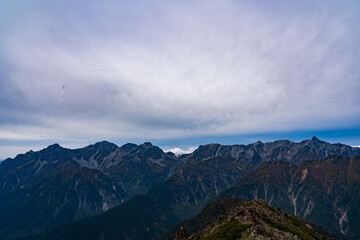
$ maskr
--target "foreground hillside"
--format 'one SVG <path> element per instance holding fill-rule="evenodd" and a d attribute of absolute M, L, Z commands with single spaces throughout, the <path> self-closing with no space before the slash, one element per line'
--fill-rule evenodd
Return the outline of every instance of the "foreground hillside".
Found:
<path fill-rule="evenodd" d="M 176 240 L 215 240 L 258 239 L 287 240 L 294 239 L 311 240 L 324 239 L 338 239 L 338 237 L 305 220 L 290 215 L 286 212 L 273 207 L 262 200 L 257 200 L 247 201 L 239 199 L 223 199 L 209 205 L 197 216 L 189 220 L 178 225 L 177 227 L 181 226 L 176 234 Z M 161 238 L 163 239 L 173 239 L 175 235 L 173 231 L 171 231 Z"/>

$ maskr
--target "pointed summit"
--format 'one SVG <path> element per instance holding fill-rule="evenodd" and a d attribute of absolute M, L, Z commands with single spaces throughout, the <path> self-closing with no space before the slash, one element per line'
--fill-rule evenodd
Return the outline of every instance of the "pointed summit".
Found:
<path fill-rule="evenodd" d="M 146 149 L 152 148 L 153 146 L 154 145 L 150 142 L 146 142 L 140 145 L 141 146 Z"/>
<path fill-rule="evenodd" d="M 119 147 L 115 144 L 104 140 L 105 141 L 98 142 L 93 145 L 88 146 L 90 147 L 94 147 L 98 149 L 115 149 Z"/>
<path fill-rule="evenodd" d="M 263 142 L 259 141 L 256 142 L 252 144 L 255 145 L 263 144 Z"/>
<path fill-rule="evenodd" d="M 127 143 L 125 144 L 120 147 L 122 150 L 129 151 L 137 147 L 137 145 L 132 143 Z"/>
<path fill-rule="evenodd" d="M 311 140 L 312 141 L 321 141 L 315 136 L 313 136 Z"/>
<path fill-rule="evenodd" d="M 62 149 L 62 147 L 57 143 L 50 145 L 45 149 L 53 150 L 58 149 Z"/>

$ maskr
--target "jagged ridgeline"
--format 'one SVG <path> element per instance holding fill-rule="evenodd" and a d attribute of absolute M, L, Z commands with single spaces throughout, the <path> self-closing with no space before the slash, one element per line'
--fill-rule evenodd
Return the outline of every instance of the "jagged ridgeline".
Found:
<path fill-rule="evenodd" d="M 267 177 L 255 169 L 269 162 L 284 163 L 292 166 L 290 172 L 285 172 L 286 182 L 292 186 L 289 194 L 279 190 L 279 194 L 286 200 L 284 204 L 269 190 L 263 191 L 259 188 L 256 195 L 254 189 L 244 197 L 250 199 L 256 197 L 265 199 L 275 205 L 283 208 L 293 214 L 302 216 L 326 227 L 338 225 L 334 231 L 350 239 L 355 239 L 359 231 L 354 227 L 357 222 L 353 217 L 359 208 L 356 194 L 351 193 L 350 189 L 357 189 L 356 164 L 349 164 L 354 171 L 342 171 L 330 176 L 323 165 L 305 170 L 301 168 L 309 159 L 317 162 L 331 155 L 348 156 L 360 156 L 360 149 L 340 144 L 330 144 L 315 138 L 297 143 L 285 140 L 266 143 L 258 142 L 247 145 L 230 145 L 210 144 L 201 146 L 192 153 L 180 156 L 163 152 L 160 148 L 149 143 L 139 144 L 126 144 L 120 147 L 108 142 L 102 142 L 83 148 L 74 150 L 63 148 L 56 144 L 40 151 L 18 155 L 15 159 L 8 159 L 0 165 L 0 239 L 14 239 L 27 236 L 36 236 L 35 239 L 102 239 L 155 239 L 176 224 L 195 216 L 210 201 L 217 197 L 224 191 L 243 183 L 247 179 L 256 183 L 262 179 L 270 186 L 271 174 Z M 328 206 L 318 213 L 314 197 L 299 201 L 304 191 L 310 191 L 303 187 L 300 195 L 297 181 L 305 174 L 303 182 L 312 181 L 318 186 L 317 180 L 327 184 L 315 191 L 318 199 L 325 198 L 320 194 L 330 195 Z M 331 225 L 321 222 L 325 212 L 333 216 Z M 338 198 L 342 188 L 348 189 L 346 198 Z M 320 180 L 309 176 L 316 176 L 315 169 L 323 173 Z M 251 173 L 259 173 L 255 179 L 251 178 Z M 358 158 L 350 158 L 353 163 L 358 162 Z M 297 168 L 301 169 L 296 174 L 292 171 Z M 332 189 L 329 194 L 323 189 Z M 283 176 L 283 171 L 275 175 Z M 336 163 L 334 160 L 328 167 Z M 35 235 L 44 231 L 41 235 Z"/>
<path fill-rule="evenodd" d="M 310 222 L 291 215 L 286 212 L 267 204 L 264 200 L 254 200 L 248 201 L 240 199 L 223 199 L 210 204 L 202 210 L 200 214 L 194 217 L 189 220 L 175 226 L 167 233 L 160 238 L 160 240 L 173 240 L 175 235 L 175 240 L 215 240 L 270 239 L 286 240 L 295 239 L 309 240 L 326 239 L 340 239 L 335 235 Z"/>

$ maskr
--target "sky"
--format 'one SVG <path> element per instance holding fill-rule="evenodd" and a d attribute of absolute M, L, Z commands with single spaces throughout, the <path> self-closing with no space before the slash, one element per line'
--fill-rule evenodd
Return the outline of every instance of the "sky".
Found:
<path fill-rule="evenodd" d="M 149 141 L 165 149 L 192 151 L 197 145 L 215 142 L 225 144 L 246 144 L 260 140 L 265 142 L 280 139 L 299 141 L 316 136 L 331 143 L 340 142 L 354 146 L 360 144 L 360 1 L 310 0 L 299 1 L 241 0 L 201 0 L 197 1 L 155 0 L 124 1 L 106 0 L 51 1 L 43 0 L 1 0 L 0 5 L 0 160 L 31 150 L 39 150 L 55 142 L 70 148 L 82 147 L 105 139 L 120 145 L 129 142 L 140 143 Z"/>

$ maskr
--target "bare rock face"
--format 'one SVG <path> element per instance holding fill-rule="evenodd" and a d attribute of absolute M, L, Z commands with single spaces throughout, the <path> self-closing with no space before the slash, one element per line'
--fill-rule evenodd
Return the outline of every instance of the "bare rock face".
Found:
<path fill-rule="evenodd" d="M 189 236 L 189 235 L 187 231 L 184 227 L 182 227 L 177 231 L 175 240 L 186 240 Z"/>

